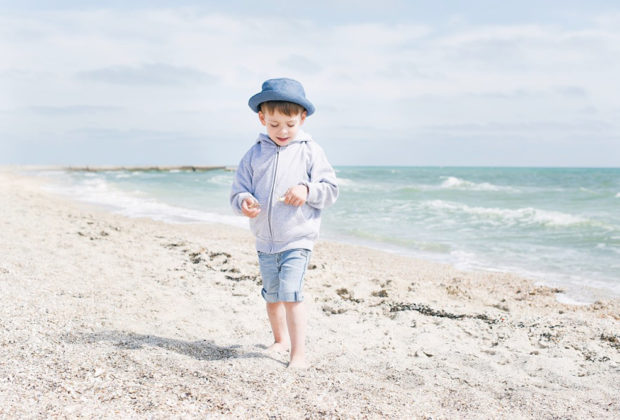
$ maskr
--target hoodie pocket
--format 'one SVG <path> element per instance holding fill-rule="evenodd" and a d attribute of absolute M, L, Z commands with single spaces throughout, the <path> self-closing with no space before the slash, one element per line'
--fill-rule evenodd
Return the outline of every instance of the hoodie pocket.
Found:
<path fill-rule="evenodd" d="M 268 219 L 266 211 L 261 211 L 257 217 L 250 219 L 250 229 L 254 235 L 258 238 L 265 240 L 269 240 L 271 235 L 269 229 Z"/>
<path fill-rule="evenodd" d="M 299 207 L 292 206 L 282 203 L 278 203 L 274 210 L 272 224 L 274 236 L 274 240 L 278 242 L 285 242 L 307 236 L 313 232 L 312 223 L 312 218 L 314 220 L 313 209 L 306 205 Z"/>

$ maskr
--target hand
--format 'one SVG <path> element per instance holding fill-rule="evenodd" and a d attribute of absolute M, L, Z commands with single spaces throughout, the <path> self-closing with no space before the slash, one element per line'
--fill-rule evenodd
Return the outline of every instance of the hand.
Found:
<path fill-rule="evenodd" d="M 246 216 L 250 218 L 255 218 L 261 211 L 260 204 L 255 199 L 251 198 L 245 198 L 242 203 L 241 207 L 242 213 Z"/>
<path fill-rule="evenodd" d="M 307 185 L 295 185 L 287 190 L 287 191 L 283 197 L 284 199 L 284 203 L 287 204 L 298 207 L 304 205 L 307 199 L 308 193 L 309 191 Z"/>

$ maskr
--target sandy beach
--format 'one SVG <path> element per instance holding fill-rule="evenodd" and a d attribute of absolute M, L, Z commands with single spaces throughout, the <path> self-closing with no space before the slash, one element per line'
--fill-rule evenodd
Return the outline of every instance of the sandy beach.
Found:
<path fill-rule="evenodd" d="M 44 190 L 44 180 L 22 176 L 13 168 L 0 169 L 0 393 L 0 418 L 205 418 L 537 418 L 620 418 L 620 300 L 604 298 L 588 306 L 558 304 L 555 290 L 510 274 L 459 271 L 449 266 L 348 245 L 322 241 L 317 244 L 306 279 L 305 292 L 309 315 L 307 350 L 311 367 L 304 371 L 286 369 L 287 356 L 265 352 L 272 339 L 260 291 L 260 277 L 250 231 L 217 224 L 168 224 L 147 219 L 131 219 L 64 198 Z"/>

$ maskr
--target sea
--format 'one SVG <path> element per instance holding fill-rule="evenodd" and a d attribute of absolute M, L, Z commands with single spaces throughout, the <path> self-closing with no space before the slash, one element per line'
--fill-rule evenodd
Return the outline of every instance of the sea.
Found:
<path fill-rule="evenodd" d="M 376 166 L 354 167 L 336 167 L 341 192 L 337 203 L 323 212 L 321 239 L 350 243 L 450 264 L 460 269 L 508 272 L 525 276 L 541 284 L 562 289 L 557 300 L 574 304 L 589 304 L 599 296 L 620 296 L 620 168 L 404 167 Z M 131 217 L 146 217 L 171 223 L 215 222 L 248 228 L 248 219 L 234 215 L 229 205 L 229 194 L 234 175 L 234 170 L 221 169 L 209 171 L 176 170 L 162 171 L 85 171 L 45 170 L 37 173 L 51 180 L 50 189 L 72 198 L 104 207 L 110 211 Z"/>

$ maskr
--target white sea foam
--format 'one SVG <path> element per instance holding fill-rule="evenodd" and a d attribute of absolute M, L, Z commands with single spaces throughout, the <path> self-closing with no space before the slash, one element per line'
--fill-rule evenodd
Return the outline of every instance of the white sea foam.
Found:
<path fill-rule="evenodd" d="M 452 176 L 439 177 L 444 181 L 440 184 L 411 184 L 401 189 L 407 191 L 425 191 L 448 190 L 475 191 L 502 192 L 520 192 L 517 188 L 506 186 L 501 186 L 485 182 L 481 183 L 476 183 Z"/>
<path fill-rule="evenodd" d="M 556 295 L 556 300 L 560 303 L 568 305 L 583 306 L 590 304 L 591 302 L 584 300 L 586 299 L 580 298 L 575 298 L 564 293 L 559 293 L 557 294 Z"/>
<path fill-rule="evenodd" d="M 228 173 L 230 174 L 222 174 L 216 175 L 210 178 L 208 182 L 217 185 L 230 187 L 232 185 L 234 177 L 232 173 Z"/>
<path fill-rule="evenodd" d="M 595 191 L 591 189 L 583 187 L 579 187 L 579 191 L 582 192 L 592 194 L 598 194 L 597 191 Z"/>
<path fill-rule="evenodd" d="M 436 210 L 442 210 L 453 213 L 463 213 L 483 218 L 490 222 L 496 222 L 516 224 L 537 224 L 549 226 L 565 226 L 581 224 L 590 222 L 590 220 L 582 217 L 554 211 L 543 210 L 529 207 L 525 208 L 513 209 L 474 207 L 459 203 L 449 202 L 441 200 L 430 200 L 422 203 L 422 206 Z"/>
<path fill-rule="evenodd" d="M 479 191 L 516 191 L 514 188 L 510 187 L 494 185 L 494 184 L 484 182 L 482 183 L 477 183 L 469 181 L 457 177 L 450 176 L 441 178 L 445 180 L 441 183 L 440 188 L 445 189 L 457 189 Z"/>
<path fill-rule="evenodd" d="M 477 263 L 477 258 L 476 254 L 462 250 L 455 250 L 450 252 L 451 261 L 457 269 L 470 270 L 478 268 L 482 268 L 482 265 Z"/>
<path fill-rule="evenodd" d="M 131 217 L 145 217 L 171 223 L 187 223 L 198 222 L 221 223 L 247 228 L 247 219 L 237 216 L 224 215 L 176 206 L 163 203 L 151 198 L 143 197 L 139 190 L 131 194 L 116 189 L 100 178 L 89 178 L 77 184 L 51 187 L 53 191 L 70 196 L 75 199 L 93 204 L 100 205 L 116 213 Z"/>
<path fill-rule="evenodd" d="M 547 271 L 542 271 L 511 264 L 501 264 L 496 261 L 489 260 L 483 256 L 471 252 L 460 250 L 456 250 L 449 253 L 451 258 L 450 262 L 458 269 L 466 271 L 478 271 L 508 273 L 513 273 L 529 279 L 536 280 L 536 285 L 548 287 L 558 287 L 564 290 L 564 292 L 556 294 L 556 298 L 559 302 L 570 305 L 586 305 L 591 303 L 595 300 L 595 293 L 601 294 L 601 291 L 611 290 L 615 295 L 620 296 L 620 285 L 611 282 L 593 281 L 589 278 L 576 276 L 569 276 L 558 273 L 551 273 Z M 584 287 L 587 283 L 588 287 Z"/>
<path fill-rule="evenodd" d="M 339 177 L 337 179 L 339 186 L 352 186 L 356 183 L 352 180 L 347 178 Z"/>
<path fill-rule="evenodd" d="M 346 190 L 349 193 L 366 193 L 371 192 L 384 193 L 386 190 L 385 186 L 372 182 L 356 181 L 352 179 L 338 176 L 337 181 L 339 187 Z"/>

